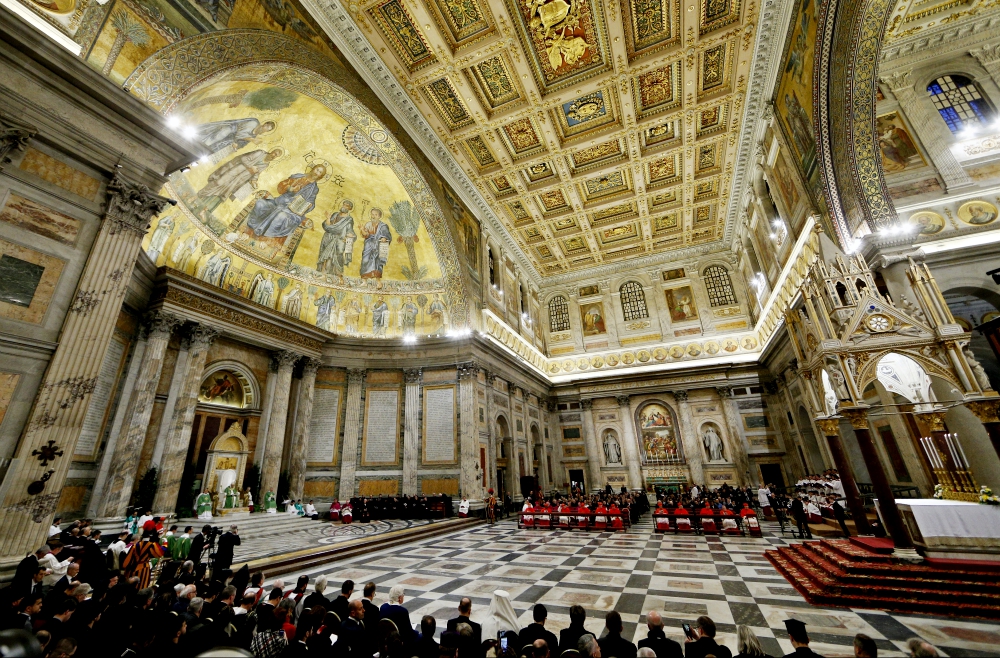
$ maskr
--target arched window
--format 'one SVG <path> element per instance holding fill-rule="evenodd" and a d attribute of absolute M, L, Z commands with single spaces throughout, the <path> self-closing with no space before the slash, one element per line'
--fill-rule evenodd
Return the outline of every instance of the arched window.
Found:
<path fill-rule="evenodd" d="M 928 85 L 927 90 L 935 107 L 952 132 L 956 134 L 969 127 L 974 127 L 991 122 L 995 114 L 983 97 L 977 85 L 969 78 L 959 75 L 948 75 L 938 78 Z"/>
<path fill-rule="evenodd" d="M 733 306 L 737 304 L 730 277 L 727 270 L 723 267 L 719 265 L 710 265 L 703 271 L 703 279 L 705 283 L 711 307 Z"/>
<path fill-rule="evenodd" d="M 495 267 L 495 263 L 492 248 L 488 248 L 488 261 L 489 281 L 491 285 L 496 285 Z"/>
<path fill-rule="evenodd" d="M 519 284 L 519 293 L 521 308 L 521 312 L 526 315 L 529 311 L 528 300 L 523 284 Z"/>
<path fill-rule="evenodd" d="M 570 323 L 567 299 L 564 296 L 558 295 L 551 299 L 548 305 L 549 310 L 550 332 L 570 331 Z"/>
<path fill-rule="evenodd" d="M 629 321 L 648 317 L 648 312 L 643 290 L 641 284 L 631 281 L 623 284 L 620 288 L 620 297 L 624 320 Z"/>

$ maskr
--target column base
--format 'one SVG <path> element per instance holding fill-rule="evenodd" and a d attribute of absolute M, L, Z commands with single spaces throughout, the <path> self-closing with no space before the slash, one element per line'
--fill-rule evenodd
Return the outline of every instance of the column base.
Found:
<path fill-rule="evenodd" d="M 924 557 L 919 554 L 914 548 L 894 548 L 892 556 L 901 560 L 902 561 L 916 564 L 924 561 Z"/>

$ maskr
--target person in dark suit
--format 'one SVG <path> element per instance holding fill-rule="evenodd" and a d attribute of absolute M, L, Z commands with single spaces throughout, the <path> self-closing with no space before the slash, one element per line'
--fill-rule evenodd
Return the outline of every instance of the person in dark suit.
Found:
<path fill-rule="evenodd" d="M 558 652 L 552 653 L 560 655 L 567 650 L 577 650 L 580 637 L 587 634 L 592 635 L 594 634 L 584 628 L 584 622 L 586 618 L 586 611 L 581 605 L 572 605 L 569 611 L 570 627 L 561 630 L 559 639 Z"/>
<path fill-rule="evenodd" d="M 234 547 L 240 545 L 241 541 L 238 535 L 238 527 L 235 525 L 231 525 L 229 530 L 218 538 L 215 562 L 215 569 L 219 571 L 230 568 L 232 564 L 234 555 Z"/>
<path fill-rule="evenodd" d="M 471 615 L 472 603 L 468 597 L 463 597 L 460 601 L 458 608 L 459 615 L 447 622 L 447 630 L 451 631 L 455 631 L 458 624 L 463 623 L 468 624 L 473 632 L 474 646 L 478 648 L 482 645 L 482 629 L 481 625 L 471 620 L 470 615 Z"/>
<path fill-rule="evenodd" d="M 333 603 L 324 595 L 328 580 L 325 575 L 321 575 L 317 579 L 314 585 L 314 591 L 307 596 L 303 602 L 303 610 L 309 610 L 316 606 L 322 606 L 325 610 L 329 611 Z"/>
<path fill-rule="evenodd" d="M 528 645 L 532 645 L 535 641 L 540 639 L 545 641 L 550 653 L 554 653 L 558 647 L 558 641 L 555 635 L 544 628 L 547 617 L 547 610 L 545 606 L 539 603 L 533 607 L 533 622 L 519 632 L 518 637 L 522 648 Z"/>
<path fill-rule="evenodd" d="M 794 651 L 783 658 L 822 658 L 822 656 L 812 651 L 809 647 L 810 640 L 805 629 L 806 624 L 793 618 L 784 620 L 784 624 L 789 635 Z"/>
<path fill-rule="evenodd" d="M 417 642 L 414 654 L 417 658 L 439 658 L 439 654 L 440 650 L 439 645 L 434 639 L 434 635 L 436 628 L 436 622 L 433 616 L 424 616 L 421 620 L 421 629 L 420 638 Z"/>
<path fill-rule="evenodd" d="M 39 559 L 49 552 L 46 547 L 41 547 L 34 554 L 30 554 L 21 560 L 17 567 L 12 581 L 10 587 L 10 600 L 13 601 L 26 595 L 31 592 L 34 577 L 39 568 Z"/>
<path fill-rule="evenodd" d="M 380 607 L 381 618 L 390 620 L 395 624 L 404 647 L 412 647 L 416 638 L 416 634 L 410 621 L 409 612 L 403 605 L 405 590 L 402 585 L 395 585 L 390 589 L 389 600 Z"/>
<path fill-rule="evenodd" d="M 260 631 L 276 629 L 280 627 L 276 622 L 275 611 L 282 598 L 282 590 L 278 588 L 274 588 L 270 592 L 266 601 L 259 603 L 256 609 L 256 630 Z"/>
<path fill-rule="evenodd" d="M 851 535 L 846 523 L 846 512 L 842 503 L 840 500 L 834 500 L 831 504 L 834 515 L 842 530 L 845 538 L 849 538 Z"/>
<path fill-rule="evenodd" d="M 340 595 L 331 603 L 328 609 L 332 612 L 336 613 L 342 622 L 347 621 L 349 610 L 349 601 L 350 597 L 353 593 L 355 584 L 353 580 L 347 580 L 343 582 Z"/>
<path fill-rule="evenodd" d="M 194 563 L 194 569 L 198 579 L 203 577 L 205 569 L 205 565 L 201 561 L 206 544 L 207 536 L 213 530 L 210 525 L 205 525 L 200 533 L 194 536 L 192 539 L 187 559 Z"/>
<path fill-rule="evenodd" d="M 347 617 L 342 621 L 335 650 L 335 655 L 344 655 L 347 651 L 353 656 L 371 656 L 374 651 L 368 641 L 364 621 L 364 610 L 361 601 L 350 601 L 348 607 Z"/>
<path fill-rule="evenodd" d="M 703 658 L 708 655 L 712 655 L 716 658 L 732 658 L 732 652 L 724 645 L 720 645 L 715 641 L 716 629 L 714 621 L 705 615 L 696 619 L 697 628 L 693 630 L 695 637 L 690 637 L 685 640 L 685 658 Z"/>
<path fill-rule="evenodd" d="M 805 511 L 804 504 L 802 499 L 803 495 L 801 493 L 792 500 L 790 508 L 791 514 L 797 525 L 799 532 L 799 537 L 803 539 L 807 538 L 812 539 L 811 531 L 808 524 L 808 518 Z"/>
<path fill-rule="evenodd" d="M 75 598 L 67 597 L 58 603 L 48 611 L 53 616 L 45 624 L 44 629 L 49 631 L 52 643 L 56 642 L 67 634 L 67 624 L 77 608 L 77 602 Z"/>
<path fill-rule="evenodd" d="M 312 611 L 307 609 L 303 611 L 299 617 L 295 630 L 294 640 L 290 641 L 287 646 L 281 654 L 281 658 L 299 658 L 311 655 L 310 654 L 307 643 L 314 633 L 318 620 L 313 616 Z"/>
<path fill-rule="evenodd" d="M 598 640 L 601 655 L 616 658 L 636 658 L 638 648 L 632 643 L 622 637 L 623 625 L 620 614 L 614 610 L 606 614 L 606 624 L 607 634 Z"/>
<path fill-rule="evenodd" d="M 379 622 L 381 619 L 381 614 L 378 606 L 373 603 L 376 592 L 376 584 L 370 581 L 364 585 L 362 602 L 364 613 L 365 626 L 372 647 L 377 646 L 379 639 Z"/>
<path fill-rule="evenodd" d="M 652 649 L 658 658 L 683 658 L 683 651 L 679 643 L 666 637 L 663 628 L 662 617 L 658 611 L 649 611 L 646 616 L 648 632 L 646 638 L 638 642 L 638 649 L 647 648 Z"/>

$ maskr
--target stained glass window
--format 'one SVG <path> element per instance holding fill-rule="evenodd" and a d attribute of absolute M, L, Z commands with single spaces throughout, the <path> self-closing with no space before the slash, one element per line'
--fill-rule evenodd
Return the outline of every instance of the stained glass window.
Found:
<path fill-rule="evenodd" d="M 706 287 L 711 307 L 731 306 L 737 304 L 730 277 L 727 271 L 724 267 L 717 265 L 711 265 L 704 270 L 703 277 Z"/>
<path fill-rule="evenodd" d="M 624 320 L 629 321 L 648 317 L 648 312 L 643 290 L 639 283 L 633 281 L 624 283 L 620 288 L 620 297 L 623 313 Z"/>
<path fill-rule="evenodd" d="M 990 122 L 994 118 L 994 113 L 973 81 L 966 77 L 958 75 L 947 75 L 936 79 L 926 88 L 935 107 L 951 131 L 956 134 L 966 128 Z"/>
<path fill-rule="evenodd" d="M 550 332 L 570 331 L 570 323 L 567 299 L 563 296 L 559 295 L 550 300 L 548 307 L 549 309 Z"/>

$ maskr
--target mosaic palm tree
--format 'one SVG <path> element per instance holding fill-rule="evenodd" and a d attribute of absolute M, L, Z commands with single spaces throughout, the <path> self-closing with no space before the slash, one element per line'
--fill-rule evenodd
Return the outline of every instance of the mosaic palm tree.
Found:
<path fill-rule="evenodd" d="M 427 267 L 418 265 L 414 243 L 419 241 L 417 234 L 420 224 L 420 219 L 409 200 L 394 202 L 389 209 L 389 221 L 399 236 L 399 241 L 403 243 L 406 248 L 409 262 L 409 266 L 404 265 L 401 269 L 404 276 L 409 280 L 418 280 L 427 275 Z"/>
<path fill-rule="evenodd" d="M 102 71 L 105 76 L 110 74 L 118 57 L 127 43 L 132 43 L 139 47 L 146 46 L 149 42 L 149 36 L 142 24 L 134 18 L 125 10 L 118 10 L 111 17 L 111 24 L 116 33 L 115 38 Z"/>

